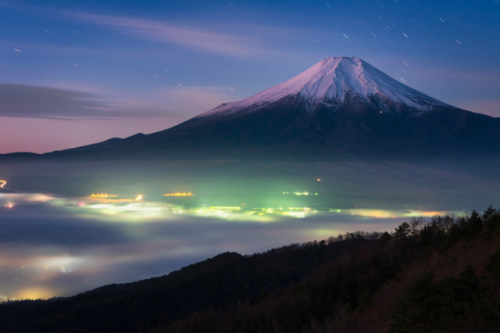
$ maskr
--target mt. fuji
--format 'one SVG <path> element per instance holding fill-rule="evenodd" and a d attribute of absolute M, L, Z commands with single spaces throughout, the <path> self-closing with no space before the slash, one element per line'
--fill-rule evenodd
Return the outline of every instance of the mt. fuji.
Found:
<path fill-rule="evenodd" d="M 417 113 L 441 107 L 452 107 L 446 104 L 406 86 L 393 79 L 364 61 L 356 57 L 332 57 L 323 60 L 304 72 L 289 80 L 242 101 L 224 104 L 199 116 L 203 117 L 255 111 L 271 103 L 286 99 L 301 103 L 309 110 L 313 111 L 320 107 L 338 108 L 344 104 L 356 104 L 357 108 L 366 105 L 377 105 L 383 112 L 398 111 L 405 108 Z"/>
<path fill-rule="evenodd" d="M 486 152 L 500 153 L 500 119 L 456 108 L 400 83 L 357 57 L 335 57 L 325 59 L 293 78 L 239 102 L 225 103 L 211 110 L 169 129 L 148 135 L 138 134 L 125 139 L 116 138 L 100 143 L 54 153 L 59 154 L 110 156 L 123 158 L 145 156 L 168 157 L 186 154 L 219 154 L 246 156 L 280 156 L 401 155 Z"/>

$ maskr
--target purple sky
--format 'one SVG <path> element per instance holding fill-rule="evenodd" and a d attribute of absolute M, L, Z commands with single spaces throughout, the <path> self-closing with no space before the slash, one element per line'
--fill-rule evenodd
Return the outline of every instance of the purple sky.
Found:
<path fill-rule="evenodd" d="M 500 117 L 500 1 L 413 1 L 401 0 L 324 2 L 316 1 L 274 1 L 258 2 L 196 1 L 138 2 L 78 0 L 70 1 L 43 1 L 0 1 L 0 153 L 20 151 L 44 152 L 93 143 L 113 137 L 126 137 L 139 132 L 148 133 L 165 129 L 225 102 L 243 99 L 292 77 L 328 56 L 358 56 L 396 79 L 403 79 L 406 84 L 450 104 L 473 111 Z"/>

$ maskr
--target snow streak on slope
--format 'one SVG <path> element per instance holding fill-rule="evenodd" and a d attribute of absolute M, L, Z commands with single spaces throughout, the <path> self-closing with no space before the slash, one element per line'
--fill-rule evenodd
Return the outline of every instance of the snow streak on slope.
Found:
<path fill-rule="evenodd" d="M 451 106 L 405 85 L 395 80 L 364 61 L 356 57 L 330 57 L 316 64 L 304 72 L 289 80 L 239 102 L 223 104 L 197 117 L 204 117 L 214 115 L 224 115 L 241 112 L 249 112 L 257 110 L 269 104 L 290 96 L 295 100 L 304 102 L 308 109 L 313 110 L 322 105 L 334 107 L 353 100 L 357 100 L 370 104 L 374 104 L 385 111 L 388 110 L 387 104 L 393 104 L 398 107 L 405 106 L 414 111 L 427 111 L 437 107 L 451 107 Z"/>

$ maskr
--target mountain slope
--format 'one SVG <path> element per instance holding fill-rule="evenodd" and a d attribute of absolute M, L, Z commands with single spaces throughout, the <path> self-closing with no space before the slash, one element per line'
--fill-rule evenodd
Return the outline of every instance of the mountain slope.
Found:
<path fill-rule="evenodd" d="M 292 79 L 239 102 L 226 103 L 172 128 L 148 135 L 138 135 L 125 139 L 114 139 L 98 144 L 69 150 L 64 153 L 76 153 L 89 152 L 104 156 L 174 156 L 178 154 L 234 154 L 260 156 L 272 156 L 289 155 L 296 156 L 381 155 L 401 155 L 410 154 L 482 152 L 500 153 L 500 118 L 494 118 L 456 108 L 398 82 L 359 58 L 326 58 Z"/>

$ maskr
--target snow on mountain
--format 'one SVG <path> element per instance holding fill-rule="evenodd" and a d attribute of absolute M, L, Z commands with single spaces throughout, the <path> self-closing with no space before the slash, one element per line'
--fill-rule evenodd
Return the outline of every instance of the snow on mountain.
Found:
<path fill-rule="evenodd" d="M 304 102 L 308 110 L 313 110 L 323 105 L 333 107 L 355 100 L 369 104 L 374 104 L 384 111 L 389 111 L 389 104 L 397 108 L 406 107 L 417 113 L 431 110 L 436 107 L 453 107 L 405 85 L 394 79 L 357 57 L 331 57 L 323 60 L 291 79 L 241 101 L 223 104 L 196 117 L 201 118 L 214 115 L 224 115 L 242 112 L 249 112 L 257 110 L 271 103 L 287 98 L 291 98 Z"/>

